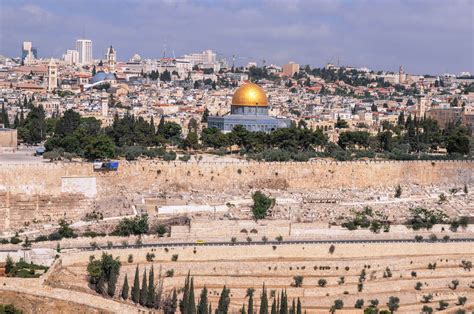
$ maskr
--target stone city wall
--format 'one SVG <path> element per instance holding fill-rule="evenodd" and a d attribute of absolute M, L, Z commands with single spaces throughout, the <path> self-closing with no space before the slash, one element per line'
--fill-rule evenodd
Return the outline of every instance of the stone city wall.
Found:
<path fill-rule="evenodd" d="M 216 193 L 242 191 L 244 193 L 251 189 L 267 188 L 311 191 L 320 188 L 351 188 L 392 187 L 398 184 L 445 185 L 461 186 L 474 183 L 474 161 L 420 161 L 338 162 L 320 161 L 305 163 L 290 162 L 286 163 L 260 163 L 256 162 L 212 163 L 145 161 L 131 162 L 121 161 L 118 171 L 94 171 L 91 163 L 4 164 L 0 168 L 0 232 L 19 228 L 35 221 L 41 222 L 54 221 L 60 218 L 77 219 L 84 216 L 93 207 L 105 209 L 112 206 L 129 206 L 126 199 L 141 200 L 145 197 L 168 191 L 188 191 L 192 189 L 209 193 Z"/>

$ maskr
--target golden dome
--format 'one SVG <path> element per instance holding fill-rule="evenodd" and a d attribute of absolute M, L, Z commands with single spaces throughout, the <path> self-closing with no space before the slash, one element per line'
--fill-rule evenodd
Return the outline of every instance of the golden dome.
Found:
<path fill-rule="evenodd" d="M 232 99 L 232 105 L 243 106 L 251 106 L 268 107 L 268 102 L 267 97 L 263 89 L 258 85 L 253 83 L 247 82 L 238 88 L 235 92 Z"/>

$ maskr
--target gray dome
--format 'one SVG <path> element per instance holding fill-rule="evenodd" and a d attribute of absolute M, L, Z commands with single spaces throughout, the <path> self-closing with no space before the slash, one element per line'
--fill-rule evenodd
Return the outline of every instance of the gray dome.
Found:
<path fill-rule="evenodd" d="M 102 71 L 98 72 L 92 77 L 91 82 L 93 84 L 101 81 L 110 80 L 116 80 L 116 77 L 114 73 L 106 73 Z"/>

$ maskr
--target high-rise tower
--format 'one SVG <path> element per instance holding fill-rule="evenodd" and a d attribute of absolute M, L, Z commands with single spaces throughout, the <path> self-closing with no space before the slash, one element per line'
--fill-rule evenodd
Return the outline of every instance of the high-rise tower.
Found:
<path fill-rule="evenodd" d="M 79 61 L 78 63 L 82 65 L 86 65 L 91 64 L 93 60 L 92 57 L 92 41 L 87 39 L 78 39 L 76 42 L 76 50 L 78 51 L 79 57 Z"/>

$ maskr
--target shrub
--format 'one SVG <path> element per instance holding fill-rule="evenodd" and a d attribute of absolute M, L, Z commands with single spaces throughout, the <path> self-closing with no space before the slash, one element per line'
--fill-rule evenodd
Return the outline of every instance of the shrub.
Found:
<path fill-rule="evenodd" d="M 457 305 L 459 305 L 463 306 L 467 301 L 467 297 L 463 296 L 459 296 L 461 297 L 458 297 L 458 300 Z"/>
<path fill-rule="evenodd" d="M 415 239 L 417 242 L 421 242 L 423 240 L 423 236 L 419 235 L 417 235 L 416 234 Z"/>
<path fill-rule="evenodd" d="M 131 218 L 123 218 L 116 227 L 112 234 L 118 236 L 124 236 L 137 235 L 146 234 L 149 229 L 148 219 L 148 215 L 141 215 L 143 216 L 138 216 Z"/>
<path fill-rule="evenodd" d="M 358 309 L 361 309 L 364 305 L 364 300 L 362 299 L 358 299 L 355 304 L 354 307 Z"/>
<path fill-rule="evenodd" d="M 430 307 L 426 305 L 425 304 L 422 308 L 422 313 L 425 314 L 429 314 L 433 313 L 433 308 Z"/>
<path fill-rule="evenodd" d="M 395 190 L 395 198 L 400 198 L 402 194 L 402 189 L 400 185 L 397 185 L 396 189 Z"/>
<path fill-rule="evenodd" d="M 439 301 L 438 311 L 439 309 L 440 311 L 446 309 L 448 307 L 449 303 L 444 300 L 443 300 Z"/>
<path fill-rule="evenodd" d="M 433 297 L 433 295 L 431 294 L 427 294 L 429 295 L 423 295 L 422 297 L 422 301 L 420 302 L 424 303 L 428 303 L 432 301 Z"/>
<path fill-rule="evenodd" d="M 128 263 L 133 263 L 133 254 L 129 254 L 127 259 Z"/>
<path fill-rule="evenodd" d="M 260 191 L 256 191 L 252 196 L 253 201 L 254 203 L 252 207 L 252 212 L 255 219 L 263 219 L 267 216 L 268 212 L 269 209 L 274 206 L 276 200 L 269 197 L 268 197 Z"/>
<path fill-rule="evenodd" d="M 329 248 L 329 253 L 332 254 L 333 254 L 335 250 L 335 246 L 333 245 L 332 244 Z"/>
<path fill-rule="evenodd" d="M 174 254 L 173 256 L 172 254 L 171 260 L 173 261 L 177 261 L 178 259 L 178 254 Z"/>
<path fill-rule="evenodd" d="M 165 276 L 169 278 L 174 276 L 174 269 L 169 269 L 171 270 L 167 270 L 165 274 Z"/>
<path fill-rule="evenodd" d="M 321 287 L 325 287 L 327 284 L 327 280 L 323 279 L 319 279 L 318 281 L 318 285 Z"/>
<path fill-rule="evenodd" d="M 301 287 L 303 282 L 304 277 L 299 275 L 293 277 L 294 281 L 293 287 L 294 286 L 295 287 Z"/>
<path fill-rule="evenodd" d="M 158 237 L 163 237 L 166 233 L 167 232 L 166 227 L 166 226 L 161 224 L 159 226 L 158 224 L 157 230 L 157 234 L 160 236 Z"/>
<path fill-rule="evenodd" d="M 149 251 L 146 255 L 146 259 L 148 262 L 152 262 L 154 260 L 155 256 L 155 254 L 153 253 L 149 253 Z"/>
<path fill-rule="evenodd" d="M 417 290 L 421 290 L 422 286 L 422 283 L 421 282 L 417 282 L 415 285 L 415 289 Z"/>

